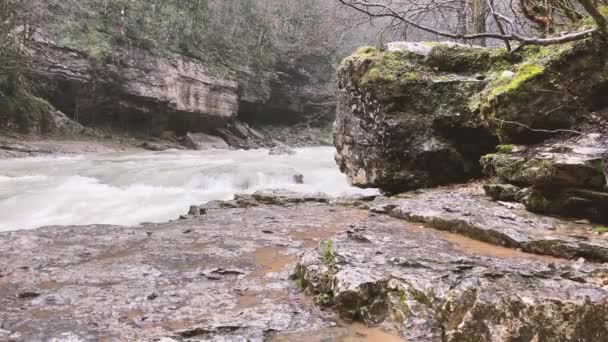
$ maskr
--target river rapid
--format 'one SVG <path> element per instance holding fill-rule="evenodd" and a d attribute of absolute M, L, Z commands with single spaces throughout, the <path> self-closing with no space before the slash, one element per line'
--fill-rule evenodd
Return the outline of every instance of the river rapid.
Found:
<path fill-rule="evenodd" d="M 233 151 L 222 150 L 122 153 L 70 156 L 57 156 L 0 160 L 0 231 L 26 229 L 54 225 L 80 225 L 95 224 L 136 225 L 143 222 L 166 222 L 186 213 L 190 205 L 199 205 L 211 200 L 230 200 L 235 193 L 250 193 L 263 189 L 286 189 L 301 192 L 323 192 L 330 195 L 362 193 L 374 193 L 376 190 L 362 190 L 349 186 L 344 175 L 340 173 L 333 159 L 334 149 L 329 147 L 298 148 L 295 155 L 270 156 L 267 150 Z M 298 184 L 294 178 L 296 174 L 304 175 L 304 184 Z"/>

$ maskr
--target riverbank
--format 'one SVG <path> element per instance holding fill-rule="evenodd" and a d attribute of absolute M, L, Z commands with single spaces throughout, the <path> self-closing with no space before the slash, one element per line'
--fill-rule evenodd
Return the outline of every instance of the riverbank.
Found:
<path fill-rule="evenodd" d="M 80 340 L 127 339 L 176 341 L 213 339 L 285 341 L 304 336 L 311 341 L 382 341 L 416 339 L 466 342 L 471 335 L 483 339 L 535 336 L 539 339 L 566 338 L 593 341 L 608 333 L 608 327 L 596 319 L 608 313 L 607 267 L 572 254 L 572 258 L 552 253 L 560 248 L 525 252 L 513 246 L 495 246 L 498 240 L 483 242 L 457 234 L 432 229 L 438 219 L 423 225 L 382 214 L 380 208 L 397 210 L 420 196 L 436 196 L 437 191 L 391 199 L 357 197 L 343 198 L 276 192 L 237 196 L 234 201 L 214 202 L 193 209 L 180 220 L 161 224 L 144 224 L 140 227 L 92 226 L 49 227 L 28 231 L 1 233 L 0 284 L 3 326 L 0 337 L 20 341 L 76 338 Z M 551 218 L 552 227 L 544 227 L 549 219 L 506 206 L 497 218 L 486 212 L 470 212 L 471 219 L 503 220 L 521 228 L 518 234 L 522 239 L 542 228 L 551 233 L 540 246 L 560 238 L 569 239 L 565 247 L 568 251 L 608 250 L 608 239 L 591 233 L 592 226 Z M 447 191 L 483 201 L 478 184 Z M 435 217 L 451 213 L 449 202 L 441 209 L 429 209 L 426 214 Z M 335 313 L 348 320 L 362 321 L 377 328 L 353 327 L 338 318 Z M 602 253 L 596 261 L 607 262 L 608 255 Z"/>
<path fill-rule="evenodd" d="M 332 144 L 330 126 L 317 127 L 304 124 L 291 126 L 260 126 L 254 128 L 242 123 L 232 125 L 230 129 L 218 131 L 215 136 L 201 133 L 179 137 L 169 131 L 164 137 L 150 138 L 135 136 L 130 134 L 106 133 L 91 128 L 82 128 L 83 132 L 48 135 L 24 134 L 0 132 L 0 159 L 30 157 L 58 154 L 69 155 L 116 152 L 161 151 L 173 149 L 180 150 L 235 149 L 248 149 L 282 147 L 286 149 L 296 147 L 319 146 L 328 146 Z"/>

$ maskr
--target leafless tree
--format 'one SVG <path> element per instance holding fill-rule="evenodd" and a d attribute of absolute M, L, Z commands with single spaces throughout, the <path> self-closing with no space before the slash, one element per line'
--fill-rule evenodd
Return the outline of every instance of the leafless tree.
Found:
<path fill-rule="evenodd" d="M 341 5 L 372 18 L 389 18 L 399 23 L 402 30 L 413 29 L 447 39 L 459 41 L 470 41 L 480 45 L 486 45 L 486 39 L 502 41 L 510 51 L 513 43 L 518 43 L 518 48 L 527 45 L 552 45 L 576 41 L 595 36 L 606 36 L 607 20 L 600 12 L 597 0 L 517 0 L 516 4 L 512 0 L 500 2 L 493 0 L 337 0 Z M 585 17 L 592 19 L 593 25 L 584 25 Z M 455 27 L 450 27 L 450 23 L 456 23 Z M 535 29 L 529 30 L 530 25 Z"/>

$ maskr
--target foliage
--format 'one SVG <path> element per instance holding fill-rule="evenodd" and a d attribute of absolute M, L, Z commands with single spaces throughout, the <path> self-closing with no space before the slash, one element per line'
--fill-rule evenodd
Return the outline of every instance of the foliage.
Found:
<path fill-rule="evenodd" d="M 608 232 L 608 227 L 604 226 L 595 226 L 594 229 L 594 231 L 598 233 L 603 234 Z"/>
<path fill-rule="evenodd" d="M 178 53 L 198 60 L 217 71 L 223 71 L 246 68 L 256 71 L 268 70 L 273 64 L 278 52 L 298 50 L 305 44 L 312 49 L 316 47 L 327 50 L 327 45 L 322 30 L 322 14 L 319 0 L 290 1 L 268 0 L 59 0 L 49 0 L 50 27 L 60 45 L 81 50 L 100 60 L 106 58 L 117 48 L 127 50 L 135 48 L 142 49 L 167 57 Z"/>
<path fill-rule="evenodd" d="M 325 240 L 327 241 L 323 241 L 320 243 L 320 247 L 322 262 L 332 271 L 335 267 L 336 262 L 335 257 L 333 250 L 333 242 L 329 240 Z"/>
<path fill-rule="evenodd" d="M 0 0 L 0 128 L 20 131 L 26 133 L 33 128 L 44 131 L 47 124 L 48 114 L 53 110 L 52 106 L 45 101 L 33 95 L 33 90 L 27 76 L 31 59 L 29 47 L 32 32 L 30 24 L 35 20 L 36 1 L 32 0 L 15 1 L 7 0 Z"/>

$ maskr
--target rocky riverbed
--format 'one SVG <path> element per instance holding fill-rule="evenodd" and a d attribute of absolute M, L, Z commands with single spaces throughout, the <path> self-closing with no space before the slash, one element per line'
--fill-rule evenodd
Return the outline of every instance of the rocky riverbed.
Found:
<path fill-rule="evenodd" d="M 442 189 L 392 198 L 355 197 L 334 199 L 323 195 L 299 195 L 287 192 L 268 192 L 237 196 L 233 201 L 213 202 L 192 209 L 179 220 L 162 224 L 145 224 L 135 227 L 99 226 L 51 227 L 0 234 L 0 306 L 0 339 L 17 341 L 68 340 L 171 340 L 370 341 L 412 340 L 470 341 L 473 335 L 480 341 L 513 340 L 530 341 L 557 340 L 598 341 L 608 334 L 608 327 L 602 319 L 608 312 L 608 268 L 603 265 L 608 238 L 592 233 L 593 227 L 565 220 L 544 218 L 506 204 L 470 212 L 470 223 L 501 219 L 510 222 L 483 234 L 462 224 L 448 228 L 442 224 L 466 197 L 469 205 L 488 206 L 478 183 L 464 187 Z M 526 248 L 522 241 L 535 241 L 537 231 L 550 232 L 546 240 L 561 241 L 544 249 Z M 516 236 L 521 246 L 487 236 Z M 416 202 L 437 203 L 417 212 Z"/>

